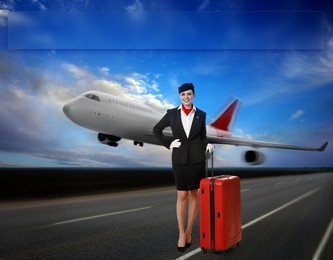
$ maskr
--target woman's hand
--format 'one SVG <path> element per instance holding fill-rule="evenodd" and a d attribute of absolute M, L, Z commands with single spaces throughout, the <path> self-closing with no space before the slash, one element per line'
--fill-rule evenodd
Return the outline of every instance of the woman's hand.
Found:
<path fill-rule="evenodd" d="M 179 148 L 181 145 L 180 139 L 175 139 L 171 144 L 169 148 L 171 149 L 175 148 Z"/>
<path fill-rule="evenodd" d="M 213 145 L 209 143 L 208 143 L 206 147 L 206 152 L 208 153 L 212 153 L 214 150 L 214 145 Z"/>

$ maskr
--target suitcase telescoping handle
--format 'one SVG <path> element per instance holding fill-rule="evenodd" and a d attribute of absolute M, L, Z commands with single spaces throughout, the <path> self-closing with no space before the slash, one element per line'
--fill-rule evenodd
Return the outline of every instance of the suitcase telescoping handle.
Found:
<path fill-rule="evenodd" d="M 214 152 L 212 152 L 211 155 L 211 173 L 212 171 L 211 177 L 214 177 Z M 208 177 L 208 165 L 209 157 L 207 153 L 206 166 L 206 177 Z"/>
<path fill-rule="evenodd" d="M 212 177 L 214 177 L 214 152 L 212 152 L 211 159 L 211 165 L 212 173 Z"/>

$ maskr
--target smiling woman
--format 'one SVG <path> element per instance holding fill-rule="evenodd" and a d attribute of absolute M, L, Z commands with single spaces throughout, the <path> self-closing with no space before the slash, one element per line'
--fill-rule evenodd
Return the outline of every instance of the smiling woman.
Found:
<path fill-rule="evenodd" d="M 205 152 L 210 147 L 207 143 L 206 118 L 206 113 L 195 107 L 192 103 L 195 95 L 194 85 L 191 83 L 184 83 L 178 88 L 179 94 L 182 104 L 174 109 L 169 109 L 162 119 L 154 126 L 153 130 L 154 134 L 161 144 L 167 148 L 172 150 L 172 167 L 177 190 L 177 202 L 176 207 L 179 232 L 179 238 L 177 248 L 178 251 L 184 252 L 187 247 L 191 246 L 192 240 L 192 230 L 197 213 L 198 207 L 198 192 L 200 181 L 205 175 L 205 161 L 206 157 Z M 163 130 L 167 127 L 171 127 L 173 142 L 163 134 Z M 188 209 L 188 219 L 186 229 L 185 228 L 185 221 L 187 202 L 189 202 Z"/>

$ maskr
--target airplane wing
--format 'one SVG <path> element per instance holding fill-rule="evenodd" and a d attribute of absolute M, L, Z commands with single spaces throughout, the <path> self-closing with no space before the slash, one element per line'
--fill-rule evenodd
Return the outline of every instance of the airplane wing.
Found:
<path fill-rule="evenodd" d="M 269 148 L 289 149 L 296 150 L 313 151 L 317 151 L 321 152 L 325 150 L 328 144 L 328 142 L 327 141 L 317 148 L 311 147 L 300 146 L 285 144 L 276 143 L 259 141 L 252 140 L 234 137 L 230 137 L 230 136 L 225 137 L 209 136 L 207 134 L 207 139 L 209 143 L 223 144 L 239 146 L 248 146 L 256 148 L 262 147 Z"/>
<path fill-rule="evenodd" d="M 255 148 L 261 148 L 259 147 L 268 148 L 289 149 L 294 150 L 315 151 L 322 152 L 327 148 L 328 142 L 324 142 L 321 146 L 317 148 L 313 147 L 300 146 L 294 145 L 277 143 L 260 141 L 253 140 L 236 137 L 228 136 L 221 137 L 209 135 L 207 135 L 207 143 L 221 144 L 239 146 L 247 146 Z M 163 132 L 167 138 L 170 138 L 170 140 L 173 138 L 171 130 L 167 129 L 166 128 Z"/>

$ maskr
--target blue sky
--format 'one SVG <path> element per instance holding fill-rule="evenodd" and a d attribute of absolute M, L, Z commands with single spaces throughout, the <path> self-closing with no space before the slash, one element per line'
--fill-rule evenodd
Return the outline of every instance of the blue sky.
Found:
<path fill-rule="evenodd" d="M 241 102 L 231 132 L 236 136 L 259 140 L 318 147 L 325 141 L 330 141 L 325 153 L 319 153 L 273 149 L 260 149 L 267 157 L 263 167 L 333 167 L 333 117 L 333 32 L 332 7 L 323 1 L 211 1 L 145 1 L 141 0 L 121 1 L 44 1 L 40 0 L 22 1 L 0 1 L 0 86 L 2 99 L 0 105 L 0 166 L 75 167 L 143 167 L 170 166 L 170 152 L 164 148 L 146 144 L 143 148 L 134 146 L 130 141 L 122 140 L 116 149 L 97 142 L 97 134 L 73 124 L 61 112 L 64 103 L 82 92 L 93 89 L 124 97 L 134 98 L 161 111 L 179 104 L 177 87 L 184 82 L 193 82 L 196 88 L 195 105 L 207 112 L 207 124 L 236 96 Z M 196 42 L 188 49 L 178 42 L 181 38 L 166 29 L 170 48 L 159 49 L 149 45 L 150 41 L 141 41 L 143 48 L 107 48 L 100 43 L 111 41 L 117 33 L 108 34 L 103 30 L 90 34 L 93 45 L 89 48 L 89 41 L 74 41 L 61 30 L 55 31 L 45 26 L 53 36 L 48 38 L 40 35 L 36 46 L 25 48 L 29 41 L 9 41 L 7 32 L 18 32 L 8 27 L 9 11 L 17 12 L 28 11 L 94 12 L 106 12 L 117 11 L 123 15 L 149 11 L 170 12 L 178 11 L 177 15 L 209 12 L 239 14 L 246 19 L 255 19 L 252 25 L 238 27 L 237 35 L 231 21 L 218 25 L 206 22 L 207 33 L 206 37 L 199 37 L 194 26 L 194 38 Z M 216 145 L 216 165 L 228 167 L 246 166 L 240 156 L 248 148 Z M 223 28 L 231 38 L 234 34 L 239 43 L 228 40 L 221 45 L 205 41 L 207 37 Z M 273 26 L 274 19 L 267 21 L 267 14 L 291 14 L 291 19 L 279 22 Z M 94 28 L 81 21 L 74 27 L 83 31 Z M 129 36 L 119 32 L 118 38 L 125 44 Z M 266 24 L 270 26 L 255 31 L 253 25 Z M 157 31 L 153 24 L 144 28 L 151 32 Z M 286 24 L 297 28 L 297 32 L 286 30 Z M 51 49 L 48 45 L 39 44 L 44 41 L 53 44 Z M 322 22 L 322 28 L 317 26 L 318 20 Z M 171 23 L 169 28 L 176 29 L 175 24 Z M 189 20 L 188 28 L 193 24 L 193 20 Z M 52 40 L 62 37 L 61 42 Z"/>

